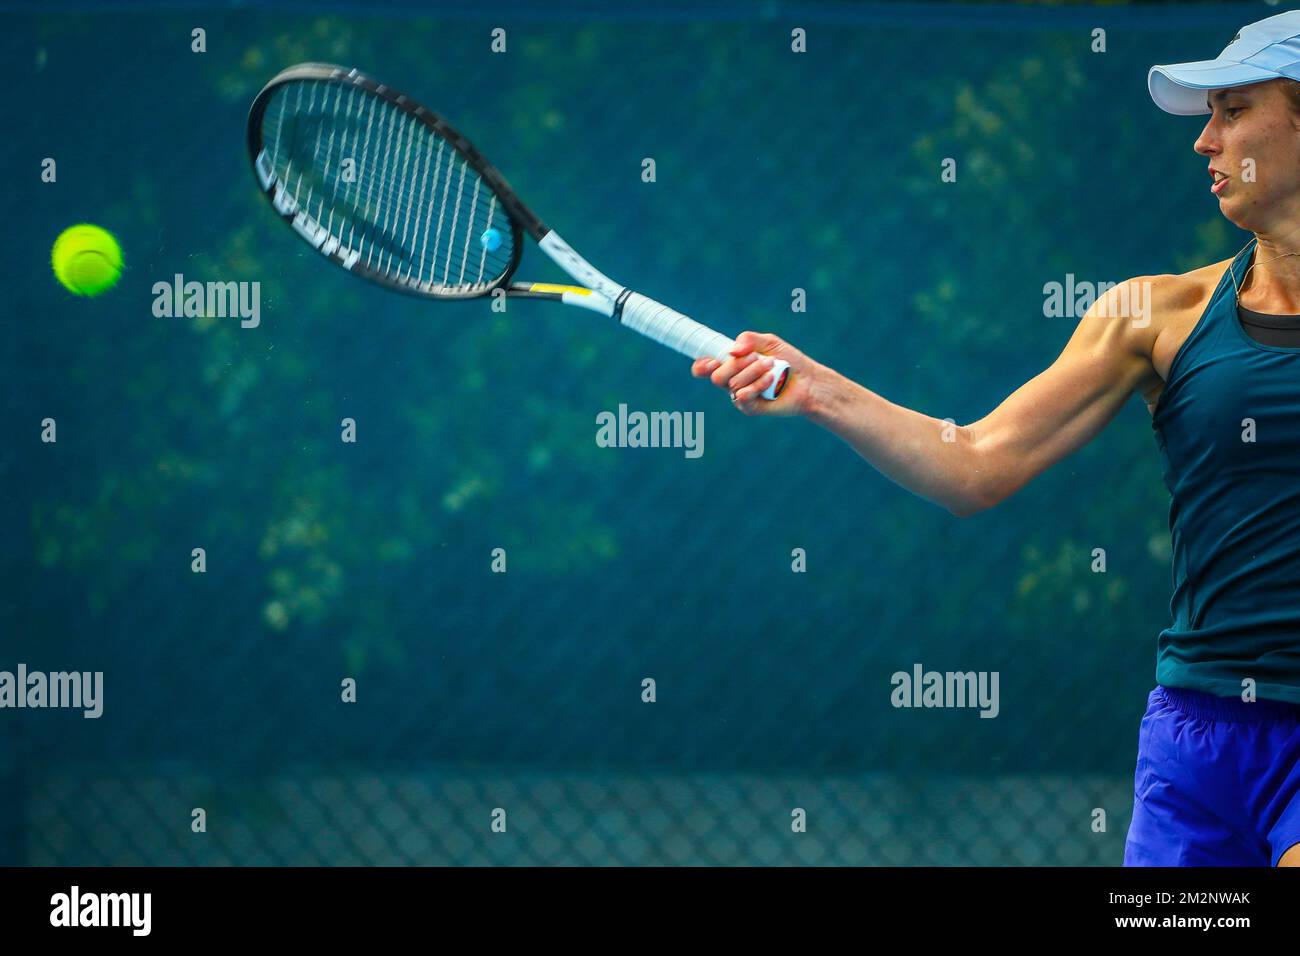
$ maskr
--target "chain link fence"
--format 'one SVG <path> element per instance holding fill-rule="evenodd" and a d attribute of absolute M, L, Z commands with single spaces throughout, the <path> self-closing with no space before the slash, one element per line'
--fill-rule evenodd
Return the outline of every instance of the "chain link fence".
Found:
<path fill-rule="evenodd" d="M 1147 65 L 1211 53 L 1248 16 L 1225 8 L 956 8 L 879 4 L 536 13 L 504 7 L 497 18 L 385 5 L 376 16 L 248 9 L 6 12 L 2 49 L 50 108 L 13 110 L 12 220 L 34 238 L 17 249 L 10 315 L 21 316 L 3 354 L 9 429 L 0 466 L 7 508 L 0 669 L 104 672 L 104 714 L 0 711 L 0 862 L 30 864 L 1117 865 L 1130 812 L 1136 733 L 1169 605 L 1168 505 L 1144 408 L 1135 403 L 1092 445 L 993 511 L 961 521 L 889 484 L 832 437 L 803 422 L 742 418 L 671 355 L 585 316 L 533 303 L 432 305 L 371 289 L 324 265 L 263 208 L 243 151 L 243 115 L 262 82 L 293 61 L 337 61 L 364 69 L 440 109 L 482 148 L 532 206 L 601 267 L 723 330 L 769 329 L 893 401 L 937 417 L 971 422 L 1054 358 L 1074 326 L 1043 312 L 1044 283 L 1177 271 L 1235 249 L 1227 227 L 1189 199 L 1201 187 L 1190 126 L 1158 113 L 1142 89 Z M 84 218 L 113 228 L 127 252 L 128 272 L 110 297 L 73 302 L 48 279 L 48 237 Z M 152 286 L 181 272 L 187 279 L 260 282 L 261 324 L 152 316 Z M 706 453 L 596 446 L 596 415 L 620 408 L 702 412 Z M 893 706 L 893 675 L 914 668 L 999 675 L 998 713 Z M 60 160 L 57 187 L 21 172 L 47 154 Z M 57 444 L 35 440 L 44 418 L 58 420 Z M 339 442 L 341 419 L 357 421 L 358 443 Z M 552 274 L 526 253 L 521 278 Z M 807 30 L 807 53 L 792 52 L 792 29 Z M 507 30 L 507 53 L 489 47 L 496 26 Z"/>

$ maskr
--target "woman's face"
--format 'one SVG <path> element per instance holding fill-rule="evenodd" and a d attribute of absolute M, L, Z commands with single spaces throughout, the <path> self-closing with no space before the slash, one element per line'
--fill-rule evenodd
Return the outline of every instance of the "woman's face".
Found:
<path fill-rule="evenodd" d="M 1265 235 L 1293 231 L 1300 220 L 1300 119 L 1293 111 L 1279 80 L 1246 86 L 1208 91 L 1207 97 L 1212 113 L 1193 148 L 1208 159 L 1213 178 L 1212 193 L 1218 198 L 1222 214 L 1241 229 Z"/>

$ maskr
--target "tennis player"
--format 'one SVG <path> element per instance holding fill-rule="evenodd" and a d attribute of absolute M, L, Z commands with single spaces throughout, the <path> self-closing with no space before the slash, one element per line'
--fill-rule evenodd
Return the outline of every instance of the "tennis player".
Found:
<path fill-rule="evenodd" d="M 1210 114 L 1193 148 L 1207 160 L 1211 191 L 1226 219 L 1254 236 L 1235 257 L 1179 275 L 1145 276 L 1118 285 L 1093 303 L 1057 360 L 978 421 L 961 428 L 892 403 L 813 360 L 773 334 L 743 333 L 729 361 L 698 359 L 692 372 L 729 391 L 736 407 L 746 414 L 803 415 L 844 439 L 867 461 L 895 482 L 963 517 L 991 507 L 1097 435 L 1136 391 L 1150 410 L 1169 492 L 1174 576 L 1173 623 L 1159 635 L 1156 680 L 1139 733 L 1133 817 L 1126 840 L 1125 865 L 1300 865 L 1300 81 L 1300 12 L 1286 12 L 1244 27 L 1216 59 L 1151 68 L 1148 89 L 1159 108 L 1177 115 Z M 771 381 L 771 356 L 788 360 L 793 374 L 782 398 L 772 403 L 756 397 Z"/>

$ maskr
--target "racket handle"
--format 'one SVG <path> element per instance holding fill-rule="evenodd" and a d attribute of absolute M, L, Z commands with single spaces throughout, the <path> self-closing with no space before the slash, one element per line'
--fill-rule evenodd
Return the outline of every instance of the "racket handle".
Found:
<path fill-rule="evenodd" d="M 619 317 L 622 324 L 692 359 L 709 356 L 723 362 L 732 358 L 730 351 L 736 347 L 735 341 L 648 297 L 628 291 L 623 298 Z M 789 377 L 789 363 L 783 360 L 773 359 L 773 382 L 759 394 L 765 399 L 771 400 L 779 396 Z"/>

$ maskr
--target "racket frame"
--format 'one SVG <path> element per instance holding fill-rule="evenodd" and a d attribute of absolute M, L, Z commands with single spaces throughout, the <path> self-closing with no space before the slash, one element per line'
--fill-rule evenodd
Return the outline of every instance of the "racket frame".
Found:
<path fill-rule="evenodd" d="M 522 257 L 522 230 L 539 239 L 548 229 L 521 201 L 505 179 L 474 146 L 442 117 L 412 99 L 357 70 L 324 63 L 302 63 L 286 69 L 269 80 L 251 104 L 247 125 L 247 145 L 256 178 L 277 212 L 310 244 L 349 272 L 393 290 L 428 299 L 478 299 L 509 283 Z M 272 170 L 266 156 L 261 124 L 275 91 L 294 82 L 318 82 L 350 85 L 374 96 L 416 120 L 443 139 L 493 191 L 505 209 L 513 233 L 510 262 L 501 275 L 480 289 L 461 292 L 453 290 L 427 291 L 413 284 L 396 281 L 384 273 L 366 266 L 355 252 L 340 245 L 310 213 L 301 207 Z"/>
<path fill-rule="evenodd" d="M 426 299 L 468 299 L 489 296 L 499 289 L 511 297 L 545 298 L 594 311 L 614 319 L 692 358 L 689 350 L 641 326 L 623 313 L 629 300 L 639 316 L 655 310 L 669 314 L 670 320 L 698 329 L 707 345 L 702 352 L 725 362 L 735 341 L 625 287 L 599 272 L 523 203 L 503 175 L 444 117 L 394 89 L 357 70 L 326 63 L 310 62 L 289 67 L 272 78 L 256 96 L 250 108 L 247 126 L 247 145 L 255 176 L 273 207 L 309 244 L 349 272 L 393 290 Z M 280 88 L 296 82 L 318 82 L 350 85 L 377 97 L 440 136 L 491 189 L 506 212 L 513 235 L 510 261 L 501 275 L 478 289 L 427 291 L 414 284 L 397 281 L 361 262 L 359 252 L 345 247 L 295 199 L 271 168 L 262 134 L 262 122 L 273 95 Z M 534 239 L 551 260 L 583 286 L 511 281 L 521 259 L 524 230 Z M 788 382 L 789 364 L 774 358 L 773 383 L 760 394 L 768 400 L 777 397 Z"/>

